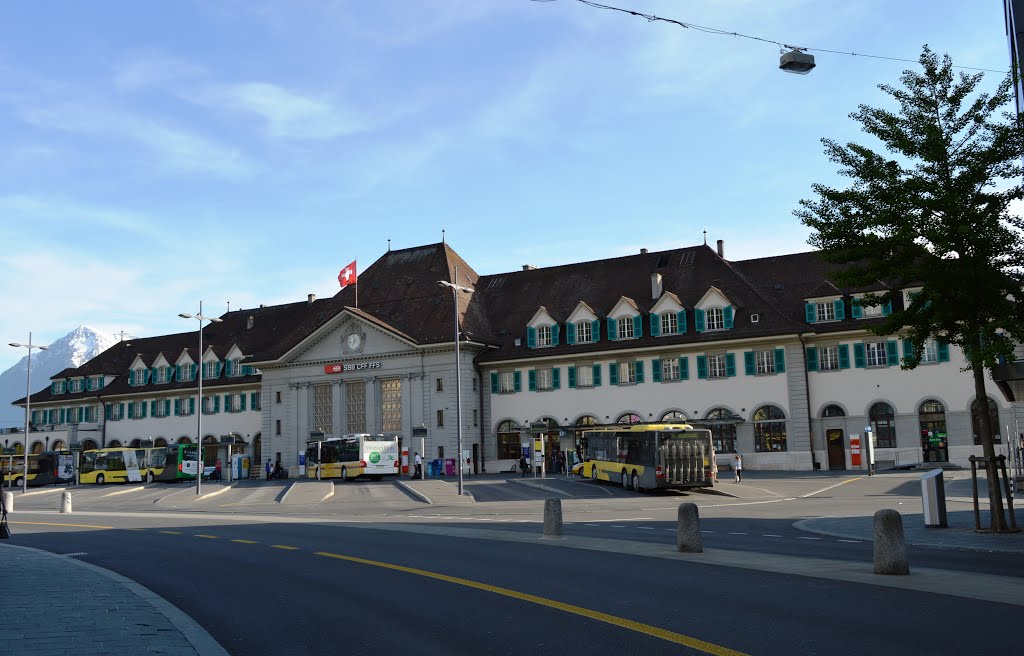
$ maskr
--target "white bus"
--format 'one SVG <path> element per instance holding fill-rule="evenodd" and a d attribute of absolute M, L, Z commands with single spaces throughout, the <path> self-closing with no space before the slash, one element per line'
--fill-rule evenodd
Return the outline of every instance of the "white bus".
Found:
<path fill-rule="evenodd" d="M 353 434 L 340 437 L 308 441 L 306 452 L 306 477 L 313 479 L 339 478 L 345 481 L 352 480 L 361 476 L 367 476 L 374 480 L 379 480 L 384 476 L 392 476 L 400 474 L 399 438 L 394 436 L 362 434 Z"/>

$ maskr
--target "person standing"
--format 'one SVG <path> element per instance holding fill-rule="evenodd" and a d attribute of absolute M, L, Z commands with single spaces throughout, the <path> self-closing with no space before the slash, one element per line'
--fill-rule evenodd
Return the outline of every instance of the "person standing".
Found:
<path fill-rule="evenodd" d="M 522 477 L 525 477 L 527 474 L 528 463 L 525 454 L 520 456 L 519 463 Z"/>
<path fill-rule="evenodd" d="M 265 466 L 266 480 L 271 480 L 273 468 L 272 467 L 271 460 L 268 458 Z"/>
<path fill-rule="evenodd" d="M 741 455 L 737 454 L 734 459 L 735 483 L 741 483 L 742 469 L 742 459 Z"/>
<path fill-rule="evenodd" d="M 414 472 L 413 479 L 422 479 L 422 458 L 418 452 L 414 452 Z"/>
<path fill-rule="evenodd" d="M 222 480 L 222 462 L 220 458 L 217 458 L 215 465 L 214 476 L 215 474 L 215 480 L 220 481 Z"/>

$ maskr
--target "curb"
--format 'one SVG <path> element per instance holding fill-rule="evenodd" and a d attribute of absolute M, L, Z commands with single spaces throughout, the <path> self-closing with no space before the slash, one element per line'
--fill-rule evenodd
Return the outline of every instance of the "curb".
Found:
<path fill-rule="evenodd" d="M 228 652 L 195 620 L 172 604 L 144 586 L 113 571 L 73 558 L 64 558 L 50 552 L 23 546 L 5 545 L 6 548 L 20 549 L 37 553 L 91 570 L 111 580 L 132 592 L 166 618 L 184 637 L 200 656 L 228 656 Z"/>
<path fill-rule="evenodd" d="M 424 494 L 416 490 L 412 487 L 401 480 L 396 480 L 395 484 L 416 497 L 420 499 L 424 502 L 428 504 L 432 504 L 431 499 Z"/>
<path fill-rule="evenodd" d="M 146 489 L 142 486 L 133 486 L 124 489 L 108 493 L 99 497 L 104 498 L 126 494 L 138 491 L 142 491 Z"/>
<path fill-rule="evenodd" d="M 1022 554 L 1022 549 L 1007 549 L 998 545 L 971 545 L 931 542 L 916 540 L 908 536 L 904 531 L 906 545 L 936 549 L 956 550 L 989 553 Z M 795 522 L 791 525 L 796 529 L 816 534 L 839 538 L 854 539 L 868 543 L 873 543 L 873 536 L 865 536 L 861 534 L 849 533 L 818 528 L 807 524 L 819 518 L 809 518 Z"/>
<path fill-rule="evenodd" d="M 277 503 L 283 503 L 286 499 L 296 484 L 297 481 L 293 481 L 293 482 L 289 484 L 283 494 L 277 499 Z"/>
<path fill-rule="evenodd" d="M 330 491 L 322 497 L 318 503 L 322 503 L 335 495 L 335 485 L 334 481 L 330 481 Z"/>
<path fill-rule="evenodd" d="M 219 490 L 199 496 L 195 501 L 200 501 L 205 499 L 214 497 L 224 493 L 234 488 L 234 484 L 224 487 Z"/>
<path fill-rule="evenodd" d="M 568 497 L 576 497 L 573 494 L 529 480 L 510 480 L 512 483 L 525 486 Z"/>

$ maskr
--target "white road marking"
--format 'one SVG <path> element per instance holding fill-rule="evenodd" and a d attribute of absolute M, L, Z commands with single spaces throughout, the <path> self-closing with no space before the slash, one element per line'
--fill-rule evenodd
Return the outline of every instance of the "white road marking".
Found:
<path fill-rule="evenodd" d="M 743 532 L 730 532 L 727 534 L 732 535 L 747 535 L 747 533 Z"/>
<path fill-rule="evenodd" d="M 811 540 L 821 540 L 821 538 L 817 537 L 798 536 L 798 539 Z"/>
<path fill-rule="evenodd" d="M 703 530 L 702 529 L 701 533 L 705 533 L 709 534 L 714 533 L 713 531 Z"/>
<path fill-rule="evenodd" d="M 860 479 L 860 477 L 856 477 L 854 478 L 848 479 L 832 485 L 801 496 L 800 498 L 807 498 L 835 488 L 840 486 Z"/>
<path fill-rule="evenodd" d="M 838 542 L 853 543 L 859 544 L 862 541 L 857 540 L 839 539 Z"/>
<path fill-rule="evenodd" d="M 783 536 L 775 534 L 762 534 L 762 537 L 780 538 L 784 537 Z"/>
<path fill-rule="evenodd" d="M 636 528 L 643 530 L 654 530 L 654 528 L 652 527 L 641 526 Z"/>

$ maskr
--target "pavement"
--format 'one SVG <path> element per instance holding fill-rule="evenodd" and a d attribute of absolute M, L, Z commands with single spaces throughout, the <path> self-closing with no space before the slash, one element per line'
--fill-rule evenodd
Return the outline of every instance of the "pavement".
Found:
<path fill-rule="evenodd" d="M 0 587 L 3 591 L 0 653 L 16 656 L 41 656 L 109 654 L 156 654 L 202 656 L 223 656 L 228 653 L 194 620 L 171 604 L 142 585 L 113 572 L 75 559 L 74 554 L 58 555 L 46 551 L 8 544 L 0 544 Z"/>

